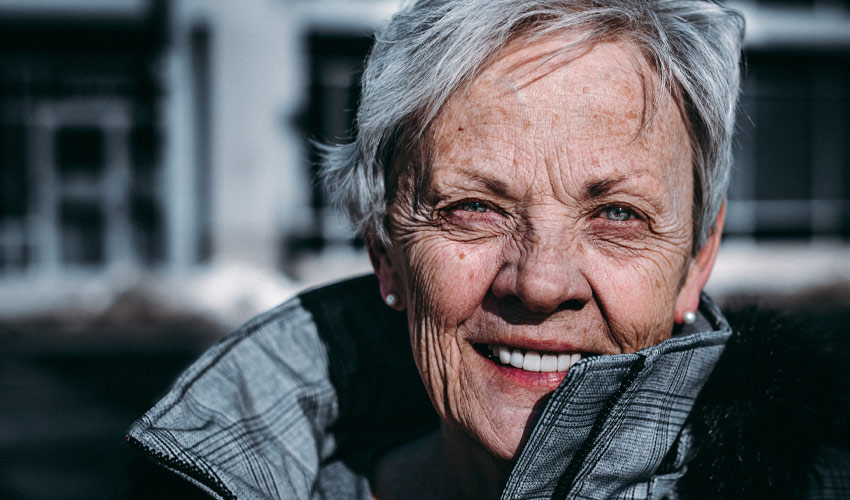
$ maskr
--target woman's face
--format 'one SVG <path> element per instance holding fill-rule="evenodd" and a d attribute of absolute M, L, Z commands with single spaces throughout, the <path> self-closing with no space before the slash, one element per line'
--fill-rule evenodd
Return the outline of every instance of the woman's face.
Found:
<path fill-rule="evenodd" d="M 654 116 L 645 106 L 645 82 L 655 77 L 634 49 L 622 43 L 602 43 L 566 65 L 558 56 L 544 64 L 537 56 L 563 46 L 563 40 L 550 40 L 507 52 L 474 81 L 468 90 L 450 101 L 435 125 L 432 169 L 416 204 L 403 186 L 390 211 L 391 247 L 370 248 L 383 293 L 393 293 L 401 298 L 396 308 L 407 308 L 414 357 L 434 404 L 446 424 L 471 436 L 495 456 L 509 460 L 517 453 L 535 405 L 562 381 L 571 354 L 584 356 L 633 352 L 669 337 L 675 321 L 686 311 L 695 309 L 717 247 L 710 243 L 692 259 L 692 162 L 687 131 L 673 98 L 666 94 Z M 494 349 L 508 360 L 507 365 L 493 355 Z M 640 124 L 652 115 L 648 127 Z"/>

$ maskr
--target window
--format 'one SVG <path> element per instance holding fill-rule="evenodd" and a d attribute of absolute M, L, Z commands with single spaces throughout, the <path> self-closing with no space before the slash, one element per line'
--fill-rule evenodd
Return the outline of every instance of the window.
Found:
<path fill-rule="evenodd" d="M 21 273 L 55 273 L 70 269 L 97 270 L 117 263 L 156 264 L 165 260 L 163 197 L 159 134 L 156 101 L 159 95 L 155 72 L 156 51 L 161 39 L 153 9 L 151 18 L 86 20 L 0 18 L 0 224 L 0 278 Z"/>
<path fill-rule="evenodd" d="M 354 119 L 360 92 L 360 81 L 364 61 L 372 42 L 372 37 L 360 34 L 313 32 L 308 35 L 306 41 L 310 59 L 309 112 L 301 116 L 299 120 L 305 133 L 305 142 L 316 140 L 325 143 L 340 143 L 350 141 L 355 133 Z M 289 253 L 320 250 L 327 244 L 353 244 L 358 247 L 363 243 L 351 228 L 346 217 L 333 211 L 325 198 L 324 189 L 318 178 L 319 157 L 315 148 L 310 147 L 311 155 L 309 159 L 310 177 L 313 181 L 311 200 L 315 223 L 310 233 L 298 235 L 290 244 Z"/>
<path fill-rule="evenodd" d="M 813 54 L 784 50 L 748 53 L 738 127 L 736 163 L 730 188 L 727 234 L 755 236 L 761 238 L 793 238 L 819 236 L 850 236 L 850 90 L 850 56 L 842 54 Z"/>
<path fill-rule="evenodd" d="M 0 273 L 24 269 L 28 265 L 30 254 L 26 220 L 30 201 L 30 180 L 26 166 L 27 158 L 27 136 L 26 129 L 22 124 L 12 122 L 0 124 Z"/>

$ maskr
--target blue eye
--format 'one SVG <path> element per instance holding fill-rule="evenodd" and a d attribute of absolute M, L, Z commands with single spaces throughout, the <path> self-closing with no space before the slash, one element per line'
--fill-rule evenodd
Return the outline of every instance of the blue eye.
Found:
<path fill-rule="evenodd" d="M 620 206 L 610 206 L 605 208 L 603 212 L 605 217 L 606 218 L 613 221 L 626 221 L 636 218 L 635 213 L 631 210 L 627 208 Z"/>
<path fill-rule="evenodd" d="M 460 204 L 459 207 L 461 210 L 469 212 L 484 212 L 488 211 L 488 207 L 484 203 L 476 201 L 468 201 Z"/>

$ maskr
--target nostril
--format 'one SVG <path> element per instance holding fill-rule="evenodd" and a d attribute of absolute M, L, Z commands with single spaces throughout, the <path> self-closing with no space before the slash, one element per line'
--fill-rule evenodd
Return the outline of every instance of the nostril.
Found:
<path fill-rule="evenodd" d="M 550 311 L 533 310 L 517 297 L 513 295 L 499 298 L 492 294 L 489 294 L 482 303 L 482 308 L 486 311 L 494 315 L 499 317 L 507 323 L 514 325 L 537 325 L 542 323 L 548 319 L 555 313 L 566 310 L 579 310 L 583 308 L 584 302 L 576 300 L 565 301 Z"/>
<path fill-rule="evenodd" d="M 531 311 L 550 314 L 560 309 L 567 307 L 572 309 L 580 308 L 581 301 L 578 298 L 569 285 L 564 286 L 552 280 L 542 280 L 535 282 L 530 282 L 530 280 L 524 280 L 517 286 L 517 298 Z"/>
<path fill-rule="evenodd" d="M 562 302 L 534 302 L 532 301 L 526 302 L 526 306 L 532 311 L 536 313 L 544 313 L 550 315 L 559 311 L 570 310 L 580 310 L 583 306 L 583 302 L 576 300 L 567 300 Z"/>

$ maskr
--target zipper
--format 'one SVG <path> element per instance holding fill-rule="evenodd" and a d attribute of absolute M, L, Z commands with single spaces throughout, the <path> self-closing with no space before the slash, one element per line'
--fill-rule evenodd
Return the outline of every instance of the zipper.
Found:
<path fill-rule="evenodd" d="M 195 482 L 219 496 L 224 500 L 237 500 L 237 498 L 219 478 L 193 464 L 175 457 L 169 456 L 143 443 L 137 439 L 131 436 L 126 436 L 126 441 L 133 447 L 141 451 L 153 459 L 159 464 L 164 467 L 185 476 Z"/>

